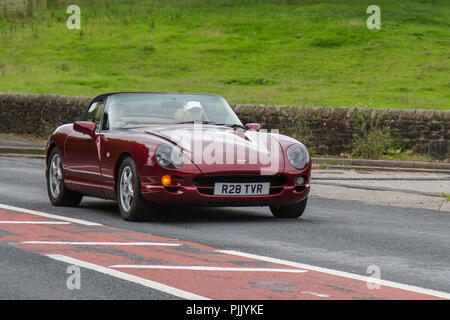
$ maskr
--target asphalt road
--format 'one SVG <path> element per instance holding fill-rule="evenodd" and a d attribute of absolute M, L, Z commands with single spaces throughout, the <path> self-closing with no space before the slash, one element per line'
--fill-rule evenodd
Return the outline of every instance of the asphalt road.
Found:
<path fill-rule="evenodd" d="M 90 198 L 84 198 L 79 208 L 67 208 L 53 207 L 48 200 L 46 192 L 43 161 L 36 159 L 0 157 L 0 203 L 100 223 L 104 225 L 142 233 L 193 242 L 225 250 L 233 250 L 265 256 L 367 276 L 369 266 L 379 266 L 381 279 L 450 293 L 450 217 L 448 212 L 412 208 L 370 204 L 358 201 L 340 200 L 311 196 L 304 217 L 294 220 L 274 219 L 267 208 L 183 208 L 173 209 L 154 221 L 135 223 L 126 222 L 122 219 L 114 202 Z M 172 295 L 90 270 L 83 270 L 81 290 L 69 290 L 66 285 L 67 275 L 67 264 L 49 259 L 44 256 L 18 248 L 8 243 L 0 242 L 0 299 L 179 299 Z"/>

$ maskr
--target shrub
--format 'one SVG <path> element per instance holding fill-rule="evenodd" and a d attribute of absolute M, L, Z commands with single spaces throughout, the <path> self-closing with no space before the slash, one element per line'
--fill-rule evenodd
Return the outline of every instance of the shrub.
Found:
<path fill-rule="evenodd" d="M 390 148 L 396 149 L 394 146 L 394 140 L 389 133 L 377 128 L 368 132 L 362 136 L 354 137 L 352 145 L 352 153 L 354 156 L 373 159 L 381 158 Z"/>
<path fill-rule="evenodd" d="M 365 133 L 359 136 L 354 135 L 352 146 L 352 154 L 353 156 L 371 159 L 390 158 L 400 158 L 402 156 L 407 158 L 411 156 L 411 150 L 406 150 L 400 136 L 392 135 L 390 132 L 383 128 L 374 128 L 369 131 L 365 131 Z"/>

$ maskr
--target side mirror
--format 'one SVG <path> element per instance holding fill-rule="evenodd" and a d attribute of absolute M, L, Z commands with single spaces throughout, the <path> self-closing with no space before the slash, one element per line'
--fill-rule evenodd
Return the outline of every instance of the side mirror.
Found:
<path fill-rule="evenodd" d="M 248 130 L 255 131 L 259 131 L 261 126 L 260 125 L 259 123 L 247 123 L 245 126 L 246 129 Z"/>
<path fill-rule="evenodd" d="M 89 135 L 89 136 L 94 137 L 95 135 L 96 125 L 94 122 L 84 121 L 75 121 L 73 125 L 73 129 L 78 132 Z"/>

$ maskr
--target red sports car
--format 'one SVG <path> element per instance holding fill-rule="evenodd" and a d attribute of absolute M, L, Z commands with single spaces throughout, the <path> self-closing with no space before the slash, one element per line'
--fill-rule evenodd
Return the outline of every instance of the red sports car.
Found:
<path fill-rule="evenodd" d="M 295 139 L 279 134 L 275 131 L 267 132 L 255 123 L 243 125 L 227 102 L 221 96 L 202 94 L 170 93 L 115 93 L 100 95 L 94 99 L 79 121 L 58 127 L 49 137 L 47 146 L 46 169 L 48 195 L 52 204 L 59 206 L 75 206 L 79 204 L 83 196 L 117 200 L 121 215 L 127 220 L 139 220 L 153 215 L 167 205 L 179 204 L 193 206 L 270 206 L 273 216 L 283 218 L 296 218 L 302 215 L 305 209 L 310 188 L 311 160 L 306 147 Z"/>

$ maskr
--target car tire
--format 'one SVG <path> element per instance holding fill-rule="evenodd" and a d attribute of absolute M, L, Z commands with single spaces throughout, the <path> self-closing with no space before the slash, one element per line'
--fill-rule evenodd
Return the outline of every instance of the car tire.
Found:
<path fill-rule="evenodd" d="M 306 207 L 307 201 L 308 198 L 305 198 L 305 199 L 298 203 L 292 205 L 282 206 L 270 206 L 270 209 L 274 217 L 279 218 L 297 218 L 303 215 L 304 212 Z"/>
<path fill-rule="evenodd" d="M 80 203 L 83 197 L 82 195 L 74 191 L 68 189 L 65 184 L 64 177 L 64 173 L 62 165 L 62 161 L 60 153 L 58 147 L 54 147 L 50 153 L 48 158 L 47 169 L 47 190 L 49 198 L 52 204 L 56 206 L 78 206 Z"/>
<path fill-rule="evenodd" d="M 155 207 L 144 199 L 141 193 L 141 185 L 135 163 L 131 157 L 126 157 L 122 162 L 119 169 L 117 179 L 117 198 L 119 210 L 123 218 L 128 221 L 140 221 L 148 219 L 155 215 Z"/>

